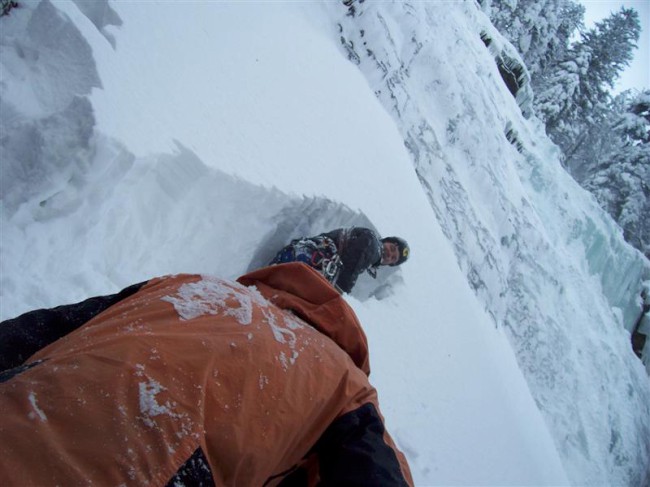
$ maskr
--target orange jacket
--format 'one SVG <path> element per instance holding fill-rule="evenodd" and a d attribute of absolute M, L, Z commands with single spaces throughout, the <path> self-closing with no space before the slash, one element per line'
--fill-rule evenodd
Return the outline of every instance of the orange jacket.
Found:
<path fill-rule="evenodd" d="M 321 462 L 315 474 L 326 486 L 346 482 L 358 485 L 413 485 L 406 461 L 383 428 L 376 392 L 366 379 L 369 372 L 367 342 L 353 311 L 323 277 L 305 265 L 293 263 L 261 269 L 232 282 L 209 276 L 179 275 L 153 279 L 134 294 L 109 307 L 82 326 L 34 354 L 23 369 L 0 385 L 0 470 L 7 485 L 82 485 L 92 482 L 102 485 L 165 485 L 197 461 L 217 485 L 261 486 L 278 484 L 310 455 Z"/>

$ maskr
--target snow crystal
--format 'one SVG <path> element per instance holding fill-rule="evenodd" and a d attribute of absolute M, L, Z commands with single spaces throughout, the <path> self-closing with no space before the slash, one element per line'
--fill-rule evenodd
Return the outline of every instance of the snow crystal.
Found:
<path fill-rule="evenodd" d="M 283 350 L 278 357 L 278 358 L 284 369 L 287 370 L 290 365 L 294 365 L 299 355 L 298 351 L 296 351 L 297 338 L 296 333 L 292 330 L 294 330 L 304 327 L 294 319 L 287 318 L 287 315 L 283 316 L 286 328 L 278 325 L 276 316 L 272 311 L 263 310 L 265 321 L 269 326 L 276 341 L 282 344 L 289 346 L 291 354 L 289 359 Z"/>
<path fill-rule="evenodd" d="M 29 413 L 29 418 L 34 420 L 37 416 L 41 423 L 47 421 L 47 417 L 43 411 L 39 408 L 37 404 L 36 395 L 34 392 L 30 392 L 28 398 L 31 405 L 33 409 L 33 411 Z"/>
<path fill-rule="evenodd" d="M 153 418 L 164 415 L 174 420 L 175 434 L 179 441 L 183 438 L 195 435 L 193 422 L 188 414 L 183 412 L 178 412 L 174 410 L 178 405 L 174 402 L 168 400 L 161 404 L 157 396 L 162 392 L 168 390 L 154 379 L 148 376 L 145 372 L 144 366 L 140 364 L 136 364 L 136 376 L 145 378 L 145 381 L 139 382 L 139 404 L 141 415 L 139 418 L 150 428 L 156 427 L 157 425 Z M 179 443 L 167 445 L 168 452 L 172 453 L 178 448 Z"/>
<path fill-rule="evenodd" d="M 263 295 L 259 291 L 256 286 L 253 285 L 246 287 L 237 283 L 235 283 L 238 287 L 247 291 L 251 296 L 255 304 L 261 307 L 268 307 L 269 303 Z"/>
<path fill-rule="evenodd" d="M 278 358 L 284 369 L 287 370 L 289 366 L 289 361 L 284 351 L 283 351 L 279 354 Z"/>
<path fill-rule="evenodd" d="M 157 402 L 156 395 L 165 390 L 166 390 L 161 384 L 154 380 L 151 379 L 147 382 L 143 382 L 139 383 L 139 395 L 140 411 L 144 416 L 143 420 L 148 426 L 152 427 L 156 424 L 149 418 L 163 414 L 172 415 L 172 405 L 168 402 L 162 405 Z"/>
<path fill-rule="evenodd" d="M 284 314 L 283 318 L 285 324 L 289 329 L 294 330 L 300 329 L 305 327 L 305 323 L 301 321 L 294 315 L 289 311 L 283 310 Z"/>
<path fill-rule="evenodd" d="M 262 374 L 260 374 L 259 379 L 259 386 L 260 390 L 263 390 L 265 386 L 269 384 L 269 378 L 266 376 Z"/>
<path fill-rule="evenodd" d="M 282 327 L 277 324 L 276 318 L 274 314 L 270 312 L 264 312 L 264 316 L 268 324 L 272 331 L 274 337 L 277 342 L 284 344 L 288 344 L 292 349 L 295 345 L 297 340 L 296 335 L 291 329 Z"/>
<path fill-rule="evenodd" d="M 145 366 L 142 364 L 135 364 L 136 372 L 136 376 L 140 377 L 144 376 L 144 374 Z"/>
<path fill-rule="evenodd" d="M 236 283 L 231 283 L 209 276 L 202 276 L 202 281 L 182 285 L 175 296 L 166 296 L 161 299 L 172 304 L 182 320 L 189 320 L 206 315 L 218 315 L 220 311 L 226 316 L 233 316 L 241 325 L 249 325 L 252 321 L 253 304 L 260 304 L 260 296 L 252 293 L 246 288 Z M 225 302 L 230 298 L 235 299 L 240 307 L 232 307 Z"/>

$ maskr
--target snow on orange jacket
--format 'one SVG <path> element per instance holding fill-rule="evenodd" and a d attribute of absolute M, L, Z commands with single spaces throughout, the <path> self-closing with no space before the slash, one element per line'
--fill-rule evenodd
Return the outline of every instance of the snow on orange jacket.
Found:
<path fill-rule="evenodd" d="M 376 392 L 366 379 L 369 372 L 367 342 L 354 312 L 324 278 L 306 266 L 294 263 L 265 268 L 242 277 L 239 283 L 208 276 L 178 275 L 152 279 L 135 294 L 115 304 L 78 329 L 39 351 L 26 362 L 36 364 L 0 385 L 0 471 L 6 485 L 165 485 L 193 453 L 201 448 L 217 485 L 250 486 L 275 485 L 310 452 L 333 422 L 367 403 L 378 409 Z M 403 479 L 412 484 L 406 461 L 385 431 L 383 440 L 395 453 Z"/>

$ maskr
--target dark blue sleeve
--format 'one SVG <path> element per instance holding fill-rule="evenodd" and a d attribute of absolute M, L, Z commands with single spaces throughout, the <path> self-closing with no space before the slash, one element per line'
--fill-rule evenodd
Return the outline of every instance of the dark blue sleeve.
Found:
<path fill-rule="evenodd" d="M 116 294 L 90 298 L 77 304 L 65 305 L 50 309 L 42 309 L 29 312 L 15 318 L 0 323 L 0 372 L 9 369 L 22 365 L 32 355 L 46 346 L 78 328 L 100 313 L 116 303 L 137 292 L 147 282 L 143 282 L 129 287 Z"/>

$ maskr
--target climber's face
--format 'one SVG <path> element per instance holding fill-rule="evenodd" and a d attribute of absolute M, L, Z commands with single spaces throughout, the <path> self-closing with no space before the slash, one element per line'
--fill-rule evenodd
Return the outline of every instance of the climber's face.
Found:
<path fill-rule="evenodd" d="M 393 265 L 397 263 L 400 256 L 398 247 L 395 243 L 391 242 L 384 242 L 383 244 L 381 265 Z"/>

